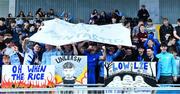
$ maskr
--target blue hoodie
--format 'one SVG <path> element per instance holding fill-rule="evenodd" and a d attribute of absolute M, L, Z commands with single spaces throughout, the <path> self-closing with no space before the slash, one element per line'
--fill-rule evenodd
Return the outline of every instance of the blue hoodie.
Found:
<path fill-rule="evenodd" d="M 160 76 L 177 76 L 178 72 L 177 74 L 177 68 L 175 59 L 173 55 L 173 54 L 166 52 L 161 52 L 161 53 L 156 55 L 156 56 L 159 60 L 157 66 L 157 78 L 159 81 Z"/>
<path fill-rule="evenodd" d="M 148 47 L 148 41 L 151 40 L 155 43 L 154 44 L 153 47 L 152 47 L 154 51 L 154 55 L 156 55 L 157 54 L 160 47 L 160 44 L 158 40 L 154 38 L 154 35 L 152 34 L 148 34 L 148 37 L 144 44 L 145 49 L 149 48 Z"/>

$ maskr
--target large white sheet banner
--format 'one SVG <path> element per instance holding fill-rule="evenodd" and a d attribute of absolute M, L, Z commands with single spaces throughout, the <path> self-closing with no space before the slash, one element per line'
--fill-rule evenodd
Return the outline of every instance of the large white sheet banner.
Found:
<path fill-rule="evenodd" d="M 132 46 L 131 40 L 130 37 L 130 30 L 126 28 L 121 24 L 112 24 L 99 26 L 97 25 L 90 25 L 81 23 L 77 24 L 72 24 L 59 19 L 55 19 L 51 20 L 42 22 L 45 24 L 39 28 L 38 32 L 31 37 L 30 38 L 31 41 L 33 41 L 48 44 L 59 46 L 82 41 L 86 40 L 91 41 L 104 43 L 116 45 Z"/>

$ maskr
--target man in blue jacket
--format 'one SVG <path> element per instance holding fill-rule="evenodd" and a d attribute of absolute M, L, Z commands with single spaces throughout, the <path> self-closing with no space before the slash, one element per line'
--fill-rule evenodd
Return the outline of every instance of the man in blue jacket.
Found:
<path fill-rule="evenodd" d="M 168 52 L 167 51 L 167 44 L 163 43 L 162 42 L 160 49 L 161 49 L 161 53 L 156 55 L 156 56 L 159 60 L 158 59 L 157 70 L 157 80 L 159 83 L 160 84 L 173 84 L 173 81 L 177 81 L 177 73 L 176 62 L 174 57 L 173 54 L 172 54 Z"/>

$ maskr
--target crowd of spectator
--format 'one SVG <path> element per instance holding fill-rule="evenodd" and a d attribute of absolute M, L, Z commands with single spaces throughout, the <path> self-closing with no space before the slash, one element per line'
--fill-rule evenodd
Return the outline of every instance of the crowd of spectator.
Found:
<path fill-rule="evenodd" d="M 14 19 L 10 13 L 7 18 L 0 18 L 0 64 L 2 69 L 2 65 L 18 65 L 22 64 L 27 65 L 51 65 L 51 56 L 66 55 L 86 55 L 88 58 L 88 79 L 88 84 L 103 83 L 104 75 L 104 70 L 105 62 L 120 61 L 148 61 L 152 62 L 152 61 L 156 62 L 160 61 L 162 62 L 157 64 L 157 68 L 159 75 L 157 76 L 163 76 L 160 72 L 164 72 L 163 68 L 167 69 L 171 66 L 175 66 L 170 64 L 175 64 L 173 60 L 180 60 L 179 55 L 180 57 L 180 19 L 176 20 L 178 25 L 174 28 L 172 26 L 169 22 L 167 18 L 164 18 L 161 26 L 159 31 L 160 37 L 160 41 L 158 38 L 158 33 L 149 14 L 144 5 L 143 5 L 137 14 L 138 18 L 138 23 L 137 21 L 130 20 L 126 17 L 122 15 L 122 13 L 116 10 L 108 14 L 104 11 L 99 13 L 95 8 L 90 14 L 90 18 L 88 24 L 93 24 L 102 25 L 109 24 L 122 23 L 125 27 L 129 28 L 131 32 L 131 36 L 133 47 L 127 47 L 119 45 L 117 46 L 87 41 L 66 45 L 59 47 L 54 46 L 48 44 L 36 43 L 29 41 L 29 37 L 30 37 L 37 32 L 39 27 L 43 24 L 40 23 L 45 20 L 54 19 L 52 18 L 58 17 L 66 21 L 71 22 L 72 17 L 69 16 L 69 13 L 63 12 L 59 17 L 55 14 L 53 9 L 50 9 L 46 14 L 40 7 L 36 12 L 34 16 L 30 11 L 27 16 L 21 10 L 17 16 Z M 162 54 L 166 52 L 169 57 L 165 59 L 170 62 L 169 66 L 164 66 L 166 65 L 160 64 L 165 61 L 160 59 L 166 57 Z M 166 71 L 174 75 L 168 75 L 169 76 L 174 77 L 173 80 L 176 80 L 177 72 L 171 71 Z M 166 82 L 160 81 L 164 84 Z M 161 77 L 156 80 L 163 78 Z M 167 75 L 163 75 L 166 77 Z"/>

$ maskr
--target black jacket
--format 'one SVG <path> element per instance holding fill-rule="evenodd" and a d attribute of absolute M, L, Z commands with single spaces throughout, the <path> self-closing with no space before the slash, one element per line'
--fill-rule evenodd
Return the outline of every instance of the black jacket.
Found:
<path fill-rule="evenodd" d="M 159 30 L 160 35 L 160 39 L 161 43 L 163 42 L 167 42 L 166 38 L 165 37 L 166 34 L 171 34 L 169 35 L 173 36 L 173 31 L 174 29 L 172 25 L 170 23 L 168 26 L 162 25 L 160 28 L 160 32 Z"/>
<path fill-rule="evenodd" d="M 145 21 L 147 21 L 148 17 L 150 16 L 147 10 L 145 9 L 141 9 L 139 10 L 137 15 L 139 19 L 141 19 Z"/>

